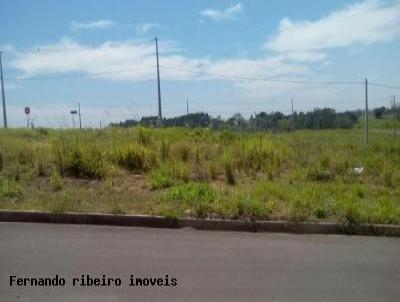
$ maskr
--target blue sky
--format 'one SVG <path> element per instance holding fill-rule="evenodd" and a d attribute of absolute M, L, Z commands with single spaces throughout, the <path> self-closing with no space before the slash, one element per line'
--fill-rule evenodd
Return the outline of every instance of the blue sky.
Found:
<path fill-rule="evenodd" d="M 363 87 L 359 85 L 321 85 L 263 81 L 258 79 L 285 79 L 307 81 L 362 81 L 366 76 L 371 81 L 396 85 L 400 85 L 400 0 L 329 1 L 296 0 L 244 1 L 88 1 L 0 0 L 0 48 L 3 52 L 3 60 L 9 120 L 11 126 L 25 125 L 23 106 L 30 106 L 35 125 L 63 127 L 71 124 L 70 110 L 80 101 L 85 126 L 97 126 L 100 120 L 104 123 L 155 114 L 157 109 L 154 46 L 153 37 L 158 36 L 160 43 L 161 84 L 164 114 L 168 116 L 184 114 L 188 97 L 191 111 L 206 111 L 215 116 L 229 117 L 238 111 L 247 117 L 254 112 L 279 110 L 285 113 L 290 112 L 290 98 L 294 99 L 295 109 L 299 111 L 328 106 L 341 110 L 363 108 Z M 371 106 L 390 106 L 390 97 L 400 91 L 370 87 Z"/>

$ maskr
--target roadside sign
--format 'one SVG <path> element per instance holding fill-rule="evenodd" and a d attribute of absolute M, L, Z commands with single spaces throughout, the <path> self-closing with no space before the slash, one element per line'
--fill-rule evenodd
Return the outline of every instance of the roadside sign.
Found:
<path fill-rule="evenodd" d="M 29 115 L 31 110 L 30 111 L 30 107 L 25 107 L 24 110 L 26 115 Z"/>

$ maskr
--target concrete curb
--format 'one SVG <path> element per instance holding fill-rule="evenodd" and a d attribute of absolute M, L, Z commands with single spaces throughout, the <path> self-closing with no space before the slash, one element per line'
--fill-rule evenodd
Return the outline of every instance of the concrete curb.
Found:
<path fill-rule="evenodd" d="M 0 210 L 0 222 L 24 222 L 47 223 L 74 224 L 85 224 L 102 225 L 125 226 L 147 227 L 162 228 L 185 228 L 185 227 L 202 230 L 238 231 L 257 232 L 274 232 L 304 234 L 346 234 L 361 235 L 384 236 L 400 236 L 400 226 L 392 225 L 365 224 L 351 225 L 345 225 L 337 223 L 325 222 L 301 222 L 279 221 L 226 220 L 218 219 L 173 218 L 158 216 L 134 215 L 123 215 L 88 213 L 55 213 L 35 211 L 16 211 Z"/>

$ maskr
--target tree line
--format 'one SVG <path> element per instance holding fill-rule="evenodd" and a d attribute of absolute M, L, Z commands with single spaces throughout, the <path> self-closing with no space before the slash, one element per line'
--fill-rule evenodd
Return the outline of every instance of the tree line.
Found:
<path fill-rule="evenodd" d="M 163 119 L 162 124 L 165 127 L 207 127 L 216 130 L 231 130 L 248 131 L 269 130 L 274 132 L 291 131 L 298 129 L 312 129 L 316 130 L 323 129 L 347 129 L 352 128 L 363 113 L 361 110 L 352 111 L 338 112 L 331 108 L 316 108 L 312 111 L 306 112 L 295 112 L 292 114 L 286 115 L 278 111 L 269 113 L 264 112 L 256 113 L 247 119 L 239 112 L 224 120 L 221 116 L 213 117 L 207 113 L 201 112 Z M 125 127 L 130 127 L 139 125 L 151 127 L 158 125 L 158 116 L 143 117 L 139 120 L 127 120 L 123 122 L 113 124 L 110 126 Z M 383 114 L 390 113 L 392 109 L 381 107 L 371 111 L 377 118 L 381 118 Z"/>

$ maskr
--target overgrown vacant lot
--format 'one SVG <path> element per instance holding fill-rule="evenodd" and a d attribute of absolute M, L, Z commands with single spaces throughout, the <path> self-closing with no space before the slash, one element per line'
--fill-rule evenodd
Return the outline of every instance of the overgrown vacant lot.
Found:
<path fill-rule="evenodd" d="M 176 217 L 180 216 L 267 219 L 289 219 L 299 221 L 327 220 L 348 223 L 368 222 L 400 224 L 400 139 L 396 142 L 390 134 L 371 132 L 369 146 L 363 144 L 362 129 L 344 130 L 304 131 L 280 134 L 260 133 L 216 132 L 206 129 L 184 129 L 180 128 L 150 129 L 137 127 L 128 129 L 114 128 L 103 130 L 4 130 L 0 130 L 0 209 L 41 210 L 56 212 L 91 212 L 153 214 Z M 362 173 L 355 173 L 354 167 L 365 167 Z"/>

